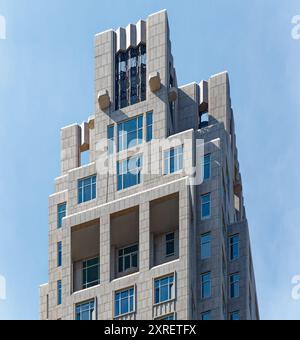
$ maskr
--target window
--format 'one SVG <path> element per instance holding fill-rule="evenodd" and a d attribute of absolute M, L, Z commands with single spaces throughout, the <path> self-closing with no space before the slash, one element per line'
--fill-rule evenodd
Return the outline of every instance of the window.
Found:
<path fill-rule="evenodd" d="M 46 297 L 46 318 L 48 321 L 49 317 L 49 294 L 47 294 Z"/>
<path fill-rule="evenodd" d="M 175 292 L 174 275 L 166 277 L 160 279 L 156 279 L 154 282 L 154 287 L 155 291 L 154 296 L 154 303 L 157 304 L 169 301 L 175 298 Z"/>
<path fill-rule="evenodd" d="M 230 260 L 233 261 L 239 258 L 239 235 L 235 235 L 231 237 L 230 238 L 230 242 L 229 240 L 230 246 Z"/>
<path fill-rule="evenodd" d="M 173 174 L 183 169 L 183 146 L 178 146 L 180 147 L 172 148 L 164 152 L 164 175 Z"/>
<path fill-rule="evenodd" d="M 203 260 L 207 259 L 211 257 L 211 233 L 208 233 L 201 236 L 201 259 Z"/>
<path fill-rule="evenodd" d="M 111 155 L 114 153 L 114 126 L 112 125 L 107 128 L 107 132 L 108 148 L 108 154 Z"/>
<path fill-rule="evenodd" d="M 80 165 L 82 166 L 90 164 L 90 151 L 88 150 L 89 151 L 80 152 Z"/>
<path fill-rule="evenodd" d="M 96 175 L 83 179 L 79 180 L 78 183 L 78 204 L 79 204 L 90 201 L 96 198 Z"/>
<path fill-rule="evenodd" d="M 239 311 L 234 311 L 236 312 L 232 312 L 230 315 L 230 321 L 239 321 L 240 319 L 240 315 Z"/>
<path fill-rule="evenodd" d="M 76 317 L 75 317 L 77 321 L 87 321 L 94 320 L 96 319 L 95 310 L 95 300 L 90 300 L 92 301 L 84 302 L 86 303 L 77 304 L 75 310 Z"/>
<path fill-rule="evenodd" d="M 118 188 L 118 191 L 137 185 L 141 183 L 141 174 L 143 162 L 143 156 L 139 155 L 117 163 Z"/>
<path fill-rule="evenodd" d="M 170 257 L 175 255 L 175 233 L 170 233 L 166 235 L 166 257 Z"/>
<path fill-rule="evenodd" d="M 58 281 L 57 282 L 57 305 L 61 305 L 62 303 L 62 281 L 60 280 Z"/>
<path fill-rule="evenodd" d="M 116 55 L 116 63 L 115 67 L 116 71 L 115 88 L 116 97 L 115 99 L 116 107 L 116 111 L 130 105 L 146 100 L 146 68 L 147 60 L 146 47 L 144 44 L 140 44 L 137 48 L 131 48 L 125 52 L 121 52 Z"/>
<path fill-rule="evenodd" d="M 126 121 L 118 124 L 118 152 L 131 148 L 142 143 L 143 141 L 143 117 L 142 115 Z"/>
<path fill-rule="evenodd" d="M 117 317 L 131 313 L 133 313 L 135 309 L 134 304 L 134 288 L 129 288 L 131 289 L 124 290 L 116 293 L 115 296 L 115 317 Z"/>
<path fill-rule="evenodd" d="M 211 216 L 211 194 L 206 194 L 201 197 L 201 214 L 202 220 L 209 219 Z"/>
<path fill-rule="evenodd" d="M 201 112 L 199 116 L 200 123 L 199 126 L 200 129 L 207 127 L 209 124 L 209 113 L 207 112 Z"/>
<path fill-rule="evenodd" d="M 133 268 L 138 268 L 138 245 L 134 245 L 134 246 L 127 247 L 122 249 L 118 251 L 119 267 L 119 273 L 122 273 Z"/>
<path fill-rule="evenodd" d="M 100 277 L 100 272 L 99 274 L 100 269 L 99 262 L 99 257 L 95 257 L 97 258 L 90 259 L 85 261 L 83 261 L 83 265 L 82 270 L 83 270 L 82 274 L 83 280 L 83 289 L 85 289 L 98 285 L 100 281 L 99 279 Z"/>
<path fill-rule="evenodd" d="M 153 139 L 153 113 L 152 111 L 147 113 L 146 118 L 147 132 L 146 141 L 149 142 Z"/>
<path fill-rule="evenodd" d="M 65 216 L 66 218 L 67 207 L 67 203 L 65 202 L 66 203 L 59 204 L 57 210 L 58 221 L 57 222 L 57 227 L 59 230 L 62 226 L 62 221 Z"/>
<path fill-rule="evenodd" d="M 62 265 L 62 242 L 58 242 L 57 245 L 57 267 L 61 267 Z"/>
<path fill-rule="evenodd" d="M 223 317 L 225 321 L 227 318 L 227 306 L 225 292 L 224 286 L 222 286 L 222 301 L 223 301 L 222 303 Z"/>
<path fill-rule="evenodd" d="M 211 321 L 211 312 L 209 311 L 202 313 L 201 318 L 202 321 Z"/>
<path fill-rule="evenodd" d="M 206 299 L 211 297 L 211 273 L 207 273 L 202 275 L 201 276 L 201 295 L 202 299 Z"/>
<path fill-rule="evenodd" d="M 230 297 L 233 298 L 238 298 L 240 294 L 240 275 L 238 274 L 234 274 L 230 276 Z"/>
<path fill-rule="evenodd" d="M 210 179 L 211 175 L 211 154 L 209 154 L 204 156 L 204 166 L 203 164 L 204 168 L 203 170 L 204 172 L 204 180 L 206 180 Z"/>

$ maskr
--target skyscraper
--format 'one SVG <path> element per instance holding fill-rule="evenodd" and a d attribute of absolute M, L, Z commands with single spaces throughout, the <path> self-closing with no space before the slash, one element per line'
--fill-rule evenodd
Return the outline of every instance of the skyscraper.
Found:
<path fill-rule="evenodd" d="M 227 72 L 215 75 L 198 83 L 178 86 L 174 61 L 171 50 L 170 32 L 166 10 L 126 27 L 97 34 L 95 38 L 95 114 L 80 125 L 76 124 L 61 129 L 61 175 L 55 181 L 55 193 L 49 197 L 49 283 L 40 287 L 40 319 L 84 320 L 88 319 L 109 320 L 254 320 L 259 319 L 258 306 L 248 227 L 243 198 L 243 186 L 239 168 L 233 112 L 231 106 L 229 79 Z"/>

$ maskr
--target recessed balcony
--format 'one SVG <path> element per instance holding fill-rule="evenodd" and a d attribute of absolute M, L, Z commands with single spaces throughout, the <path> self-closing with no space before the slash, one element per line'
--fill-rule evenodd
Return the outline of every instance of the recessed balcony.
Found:
<path fill-rule="evenodd" d="M 99 221 L 95 221 L 85 225 L 84 225 L 73 228 L 71 238 L 71 251 L 73 279 L 73 292 L 84 290 L 96 286 L 100 284 L 100 263 L 99 259 L 100 247 L 100 228 Z"/>
<path fill-rule="evenodd" d="M 120 278 L 135 273 L 139 271 L 139 207 L 138 207 L 117 213 L 111 216 L 111 273 L 112 279 Z"/>

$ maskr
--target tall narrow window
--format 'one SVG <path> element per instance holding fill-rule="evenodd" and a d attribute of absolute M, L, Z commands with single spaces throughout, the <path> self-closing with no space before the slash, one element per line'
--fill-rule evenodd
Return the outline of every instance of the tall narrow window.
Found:
<path fill-rule="evenodd" d="M 107 132 L 108 148 L 108 153 L 109 155 L 113 154 L 114 150 L 114 126 L 112 125 L 107 128 Z"/>
<path fill-rule="evenodd" d="M 204 180 L 206 180 L 210 179 L 211 175 L 211 154 L 208 154 L 204 156 Z"/>
<path fill-rule="evenodd" d="M 239 298 L 240 294 L 240 275 L 238 274 L 234 274 L 230 276 L 230 296 L 232 299 L 237 298 Z"/>
<path fill-rule="evenodd" d="M 125 122 L 119 123 L 118 126 L 118 151 L 121 151 L 126 150 L 142 143 L 143 141 L 143 115 L 136 117 Z"/>
<path fill-rule="evenodd" d="M 211 297 L 211 274 L 210 272 L 201 275 L 201 298 L 203 299 L 207 299 Z"/>
<path fill-rule="evenodd" d="M 134 302 L 134 288 L 130 288 L 116 293 L 115 296 L 115 317 L 119 317 L 126 314 L 133 313 L 135 309 Z"/>
<path fill-rule="evenodd" d="M 211 233 L 208 233 L 201 236 L 201 258 L 202 260 L 209 259 L 211 256 Z"/>
<path fill-rule="evenodd" d="M 76 319 L 78 321 L 85 321 L 96 320 L 95 309 L 95 300 L 93 300 L 83 303 L 77 304 L 75 309 Z"/>
<path fill-rule="evenodd" d="M 140 184 L 142 175 L 141 174 L 143 163 L 143 156 L 139 155 L 141 156 L 136 156 L 123 161 L 117 163 L 117 177 L 118 191 Z"/>
<path fill-rule="evenodd" d="M 147 60 L 146 47 L 143 43 L 137 47 L 128 49 L 126 52 L 121 52 L 117 54 L 116 59 L 116 63 L 115 67 L 116 71 L 115 80 L 115 91 L 116 95 L 115 99 L 116 105 L 116 110 L 121 109 L 127 106 L 135 104 L 142 101 L 146 100 L 146 68 Z"/>
<path fill-rule="evenodd" d="M 62 221 L 65 216 L 66 218 L 67 208 L 67 203 L 65 202 L 63 203 L 58 205 L 57 210 L 57 227 L 59 230 L 62 226 Z"/>
<path fill-rule="evenodd" d="M 231 236 L 229 241 L 230 251 L 230 261 L 233 261 L 239 258 L 239 235 L 233 235 L 235 236 Z"/>
<path fill-rule="evenodd" d="M 205 220 L 210 218 L 211 216 L 211 193 L 204 195 L 201 198 L 201 214 L 202 220 Z"/>
<path fill-rule="evenodd" d="M 173 275 L 159 279 L 154 280 L 154 288 L 155 290 L 154 295 L 154 300 L 155 304 L 157 304 L 169 301 L 175 298 L 174 283 L 174 275 Z"/>
<path fill-rule="evenodd" d="M 175 255 L 175 233 L 173 232 L 174 233 L 170 233 L 165 236 L 166 240 L 166 257 L 170 257 Z"/>
<path fill-rule="evenodd" d="M 183 169 L 183 146 L 178 146 L 180 147 L 172 148 L 164 152 L 164 175 L 173 174 Z"/>
<path fill-rule="evenodd" d="M 96 174 L 95 176 L 91 176 L 87 178 L 79 180 L 78 183 L 78 204 L 79 204 L 90 201 L 96 198 Z"/>
<path fill-rule="evenodd" d="M 138 267 L 138 245 L 134 245 L 134 246 L 127 247 L 119 250 L 118 253 L 118 259 L 119 273 L 122 273 L 134 268 L 137 269 Z"/>
<path fill-rule="evenodd" d="M 99 257 L 98 257 L 84 261 L 83 262 L 82 273 L 83 285 L 82 285 L 84 290 L 85 289 L 98 285 L 100 281 L 100 275 Z"/>
<path fill-rule="evenodd" d="M 58 281 L 57 282 L 57 305 L 61 305 L 62 303 L 62 281 L 60 280 Z"/>
<path fill-rule="evenodd" d="M 62 265 L 62 242 L 58 242 L 57 245 L 57 267 L 61 267 Z"/>
<path fill-rule="evenodd" d="M 148 142 L 152 141 L 153 137 L 153 112 L 151 111 L 152 112 L 147 112 L 146 119 L 147 128 L 147 132 L 146 141 Z"/>
<path fill-rule="evenodd" d="M 140 80 L 139 87 L 139 93 L 140 101 L 145 101 L 146 99 L 146 84 L 147 64 L 147 59 L 146 46 L 142 44 L 141 46 L 140 44 L 139 69 Z"/>

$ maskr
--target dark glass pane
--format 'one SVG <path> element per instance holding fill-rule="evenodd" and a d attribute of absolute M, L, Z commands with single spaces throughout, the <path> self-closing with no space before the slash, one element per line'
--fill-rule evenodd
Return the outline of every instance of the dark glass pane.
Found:
<path fill-rule="evenodd" d="M 119 259 L 119 271 L 121 274 L 124 270 L 123 265 L 123 257 L 122 257 L 120 258 Z"/>
<path fill-rule="evenodd" d="M 130 260 L 130 256 L 128 255 L 124 257 L 125 268 L 124 269 L 125 271 L 129 269 L 130 269 L 131 265 Z"/>
<path fill-rule="evenodd" d="M 169 256 L 174 254 L 175 252 L 175 246 L 174 241 L 169 242 L 171 241 L 167 242 L 166 251 L 167 254 L 165 255 Z"/>
<path fill-rule="evenodd" d="M 169 298 L 169 292 L 168 288 L 170 287 L 166 286 L 162 286 L 160 289 L 160 302 L 163 302 L 168 300 Z"/>
<path fill-rule="evenodd" d="M 132 266 L 133 268 L 137 268 L 138 266 L 138 258 L 137 254 L 135 255 L 133 255 L 132 258 Z"/>

